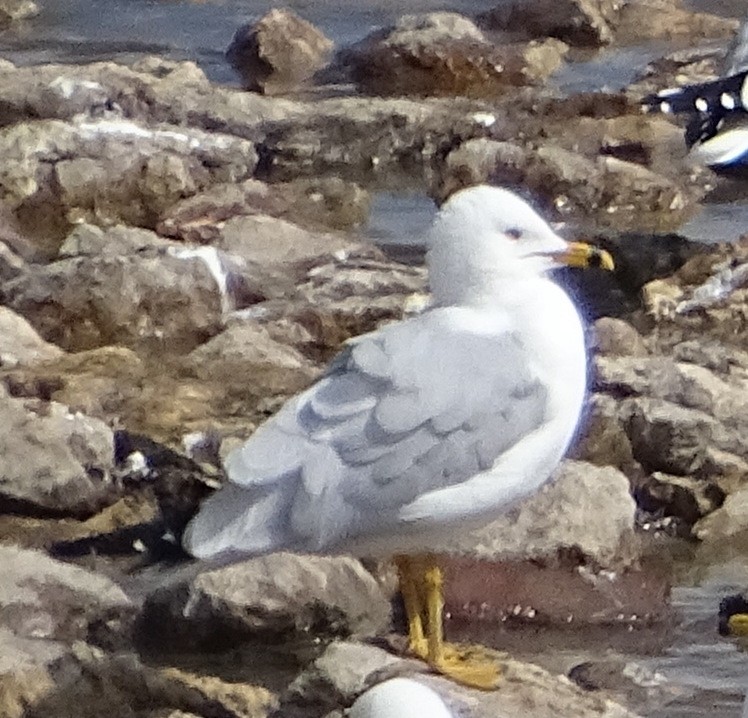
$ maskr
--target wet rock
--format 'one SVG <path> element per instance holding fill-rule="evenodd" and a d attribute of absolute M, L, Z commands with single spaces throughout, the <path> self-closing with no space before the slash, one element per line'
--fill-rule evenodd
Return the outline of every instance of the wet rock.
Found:
<path fill-rule="evenodd" d="M 93 624 L 98 622 L 120 620 L 134 612 L 133 606 L 123 591 L 108 578 L 50 558 L 42 552 L 23 549 L 13 546 L 0 546 L 0 567 L 2 567 L 3 581 L 0 593 L 0 626 L 6 627 L 19 637 L 70 642 L 86 639 Z"/>
<path fill-rule="evenodd" d="M 464 552 L 469 545 L 469 555 L 485 559 L 510 558 L 515 559 L 550 560 L 572 548 L 597 565 L 608 566 L 628 560 L 627 545 L 630 541 L 634 526 L 635 503 L 630 494 L 628 479 L 619 471 L 611 467 L 599 467 L 583 462 L 565 461 L 557 473 L 555 481 L 518 507 L 485 528 L 471 533 L 469 540 L 456 542 L 456 546 Z"/>
<path fill-rule="evenodd" d="M 590 47 L 597 47 L 609 44 L 614 39 L 610 23 L 616 20 L 620 8 L 618 3 L 613 0 L 573 0 L 534 2 L 523 0 L 514 0 L 509 3 L 502 3 L 480 17 L 480 25 L 491 30 L 506 30 L 523 34 L 532 37 L 555 37 L 573 46 Z"/>
<path fill-rule="evenodd" d="M 315 27 L 288 9 L 273 9 L 256 22 L 245 26 L 237 31 L 227 52 L 227 58 L 241 78 L 245 89 L 271 94 L 289 92 L 311 78 L 315 73 L 326 65 L 333 48 L 333 42 Z"/>
<path fill-rule="evenodd" d="M 738 26 L 739 21 L 710 14 L 691 11 L 684 8 L 682 0 L 638 0 L 634 2 L 624 3 L 621 7 L 616 35 L 618 42 L 640 42 L 645 39 L 671 39 L 677 37 L 691 38 L 695 41 L 706 38 L 731 38 Z"/>
<path fill-rule="evenodd" d="M 187 585 L 168 586 L 154 591 L 146 601 L 140 623 L 144 640 L 163 644 L 221 647 L 235 646 L 243 642 L 256 641 L 263 643 L 282 644 L 317 640 L 321 637 L 345 636 L 353 634 L 374 635 L 389 625 L 389 603 L 374 578 L 355 559 L 346 557 L 335 558 L 278 553 L 202 574 Z"/>
<path fill-rule="evenodd" d="M 517 715 L 519 709 L 526 718 L 550 718 L 554 715 L 573 715 L 582 718 L 603 717 L 636 718 L 634 714 L 601 695 L 585 694 L 564 678 L 553 676 L 536 666 L 511 660 L 504 660 L 496 654 L 503 667 L 504 683 L 499 691 L 481 691 L 465 688 L 442 678 L 423 674 L 424 665 L 414 661 L 399 659 L 377 648 L 353 643 L 335 643 L 328 647 L 325 653 L 281 695 L 279 706 L 271 718 L 321 718 L 328 715 L 338 717 L 365 689 L 391 678 L 401 676 L 420 681 L 437 692 L 456 715 L 468 715 L 472 718 L 506 718 Z"/>
<path fill-rule="evenodd" d="M 70 351 L 81 351 L 109 344 L 115 344 L 159 350 L 168 345 L 171 352 L 189 351 L 221 330 L 225 311 L 230 305 L 225 271 L 217 251 L 206 247 L 198 251 L 183 249 L 160 251 L 156 249 L 130 254 L 101 254 L 64 259 L 48 265 L 35 265 L 22 275 L 4 286 L 1 293 L 5 303 L 28 320 L 44 338 Z"/>
<path fill-rule="evenodd" d="M 3 472 L 0 487 L 0 504 L 7 510 L 24 513 L 43 513 L 89 515 L 96 509 L 113 500 L 113 488 L 110 475 L 113 461 L 113 438 L 111 429 L 100 421 L 71 411 L 65 406 L 57 403 L 12 398 L 0 387 L 0 402 L 3 420 L 0 424 L 0 454 L 3 458 Z"/>
<path fill-rule="evenodd" d="M 4 26 L 8 24 L 33 17 L 39 14 L 39 6 L 32 0 L 3 0 L 0 3 L 0 26 Z"/>
<path fill-rule="evenodd" d="M 25 319 L 6 307 L 0 306 L 0 367 L 5 368 L 21 365 L 29 366 L 35 363 L 52 360 L 61 356 L 63 352 L 60 348 L 43 340 Z"/>
<path fill-rule="evenodd" d="M 560 67 L 568 47 L 559 41 L 550 39 L 524 44 L 492 45 L 469 19 L 455 13 L 440 12 L 423 15 L 405 15 L 392 27 L 377 31 L 341 53 L 339 64 L 350 68 L 351 76 L 361 90 L 374 95 L 457 95 L 479 97 L 492 97 L 505 93 L 507 88 L 541 82 Z"/>

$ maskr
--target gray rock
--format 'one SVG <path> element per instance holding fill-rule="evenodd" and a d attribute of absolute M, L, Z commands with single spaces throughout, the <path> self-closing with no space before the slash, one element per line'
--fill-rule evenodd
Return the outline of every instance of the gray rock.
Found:
<path fill-rule="evenodd" d="M 121 225 L 104 228 L 89 224 L 83 223 L 75 226 L 65 239 L 60 248 L 58 256 L 61 259 L 83 256 L 109 256 L 128 255 L 149 248 L 165 248 L 174 244 L 158 236 L 154 231 Z"/>
<path fill-rule="evenodd" d="M 565 461 L 557 472 L 555 480 L 530 499 L 485 528 L 471 533 L 469 537 L 455 542 L 455 547 L 461 554 L 484 559 L 550 559 L 572 548 L 601 566 L 620 565 L 630 559 L 629 544 L 633 532 L 636 506 L 630 492 L 629 482 L 625 475 L 613 467 L 598 467 L 583 462 Z"/>
<path fill-rule="evenodd" d="M 604 317 L 595 322 L 593 329 L 593 334 L 591 342 L 591 349 L 599 355 L 618 356 L 645 356 L 649 353 L 643 338 L 632 325 L 620 319 Z"/>
<path fill-rule="evenodd" d="M 121 589 L 108 578 L 74 566 L 57 561 L 40 552 L 9 546 L 0 546 L 0 569 L 4 578 L 0 590 L 0 625 L 20 637 L 67 642 L 85 639 L 93 623 L 104 620 L 113 621 L 133 613 L 134 609 L 130 601 Z"/>
<path fill-rule="evenodd" d="M 61 404 L 30 399 L 26 400 L 10 398 L 0 389 L 0 401 L 3 419 L 0 425 L 0 501 L 7 507 L 23 512 L 48 512 L 77 515 L 87 515 L 113 500 L 114 490 L 110 477 L 113 461 L 113 435 L 111 429 L 101 421 L 73 412 Z"/>
<path fill-rule="evenodd" d="M 456 13 L 441 12 L 428 14 L 403 16 L 393 27 L 377 31 L 341 53 L 337 63 L 349 68 L 353 79 L 361 90 L 376 95 L 428 95 L 432 94 L 492 97 L 505 93 L 507 88 L 541 82 L 560 66 L 568 48 L 558 40 L 545 40 L 538 43 L 493 45 L 469 19 Z"/>
<path fill-rule="evenodd" d="M 227 52 L 227 58 L 241 78 L 245 89 L 271 94 L 287 92 L 295 89 L 309 79 L 327 64 L 333 48 L 333 42 L 315 27 L 288 9 L 273 9 L 256 22 L 245 26 L 237 31 Z"/>
<path fill-rule="evenodd" d="M 141 631 L 148 640 L 203 646 L 230 646 L 249 641 L 269 642 L 278 645 L 314 641 L 324 637 L 354 634 L 373 635 L 389 626 L 389 603 L 374 578 L 354 558 L 342 557 L 336 558 L 278 553 L 202 574 L 186 586 L 167 586 L 157 590 L 146 599 L 141 622 Z"/>
<path fill-rule="evenodd" d="M 693 528 L 693 534 L 702 541 L 713 543 L 724 541 L 729 542 L 736 539 L 740 535 L 748 532 L 748 487 L 744 486 L 726 497 L 723 505 L 696 523 Z"/>
<path fill-rule="evenodd" d="M 22 317 L 6 307 L 0 306 L 0 367 L 5 368 L 21 365 L 29 366 L 39 362 L 52 360 L 61 356 L 64 352 L 58 347 L 42 339 L 28 322 Z"/>

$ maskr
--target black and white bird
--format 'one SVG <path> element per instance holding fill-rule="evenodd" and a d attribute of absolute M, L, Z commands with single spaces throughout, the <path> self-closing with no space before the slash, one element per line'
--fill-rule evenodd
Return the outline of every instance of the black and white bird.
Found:
<path fill-rule="evenodd" d="M 748 17 L 742 24 L 725 59 L 722 77 L 713 81 L 666 89 L 643 98 L 642 105 L 647 111 L 658 111 L 669 114 L 685 114 L 690 116 L 686 127 L 685 138 L 690 158 L 695 162 L 727 174 L 748 173 Z"/>

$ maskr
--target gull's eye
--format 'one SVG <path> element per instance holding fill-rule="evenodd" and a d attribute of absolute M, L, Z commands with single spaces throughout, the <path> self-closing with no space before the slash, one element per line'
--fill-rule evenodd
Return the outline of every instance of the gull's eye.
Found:
<path fill-rule="evenodd" d="M 505 235 L 511 239 L 518 240 L 522 237 L 523 233 L 521 229 L 517 228 L 511 228 L 505 231 Z"/>

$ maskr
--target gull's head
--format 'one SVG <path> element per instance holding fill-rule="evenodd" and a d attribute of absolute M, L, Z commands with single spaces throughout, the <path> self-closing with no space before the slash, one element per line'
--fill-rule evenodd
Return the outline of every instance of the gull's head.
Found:
<path fill-rule="evenodd" d="M 566 265 L 582 267 L 596 266 L 612 270 L 613 263 L 609 253 L 582 242 L 570 243 L 558 236 L 543 218 L 524 200 L 509 190 L 497 187 L 482 185 L 464 189 L 454 194 L 440 209 L 431 231 L 429 253 L 431 286 L 437 300 L 448 300 L 458 287 L 469 292 L 489 291 L 502 282 L 540 275 L 552 269 Z"/>

